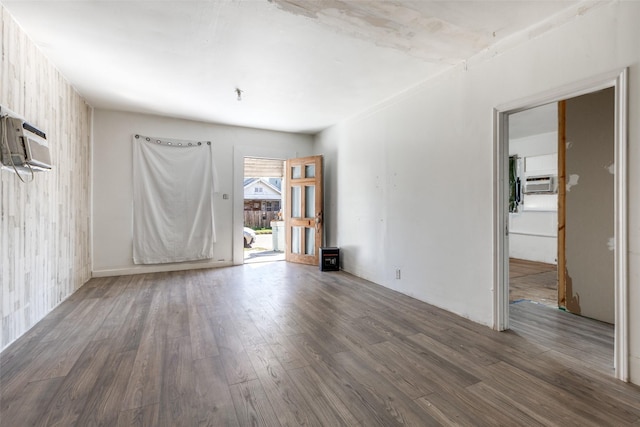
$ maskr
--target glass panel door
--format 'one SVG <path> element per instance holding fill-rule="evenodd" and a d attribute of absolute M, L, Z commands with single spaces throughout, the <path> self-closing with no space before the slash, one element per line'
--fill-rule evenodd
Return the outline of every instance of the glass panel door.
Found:
<path fill-rule="evenodd" d="M 286 255 L 287 261 L 318 265 L 319 261 L 318 256 L 320 247 L 322 243 L 323 229 L 322 218 L 323 214 L 322 197 L 322 156 L 308 157 L 288 160 L 286 168 L 288 172 L 286 185 L 288 197 L 285 213 L 285 225 L 290 237 Z"/>

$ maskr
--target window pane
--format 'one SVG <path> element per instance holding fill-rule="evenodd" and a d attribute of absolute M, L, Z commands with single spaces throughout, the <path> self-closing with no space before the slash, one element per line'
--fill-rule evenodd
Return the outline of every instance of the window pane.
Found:
<path fill-rule="evenodd" d="M 292 231 L 291 236 L 291 252 L 294 254 L 300 254 L 301 252 L 301 227 L 292 227 L 291 230 Z"/>
<path fill-rule="evenodd" d="M 302 209 L 301 207 L 302 203 L 301 194 L 301 187 L 291 187 L 291 214 L 292 218 L 300 218 L 302 213 Z"/>
<path fill-rule="evenodd" d="M 301 171 L 301 166 L 297 165 L 291 168 L 291 178 L 294 179 L 298 179 L 302 178 L 301 174 L 302 170 Z"/>
<path fill-rule="evenodd" d="M 315 218 L 315 186 L 305 186 L 305 218 Z"/>
<path fill-rule="evenodd" d="M 306 243 L 305 254 L 310 255 L 314 255 L 315 253 L 315 228 L 305 228 L 305 233 Z"/>
<path fill-rule="evenodd" d="M 314 178 L 315 176 L 315 165 L 313 164 L 309 164 L 311 165 L 305 165 L 305 177 L 308 178 Z"/>

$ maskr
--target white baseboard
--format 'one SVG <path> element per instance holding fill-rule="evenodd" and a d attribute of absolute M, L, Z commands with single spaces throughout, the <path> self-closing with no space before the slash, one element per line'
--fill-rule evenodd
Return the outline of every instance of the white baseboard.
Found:
<path fill-rule="evenodd" d="M 228 267 L 234 264 L 230 261 L 215 261 L 217 262 L 199 263 L 180 263 L 144 265 L 139 265 L 116 268 L 102 269 L 93 270 L 91 276 L 94 278 L 141 274 L 174 271 L 181 271 L 199 269 L 211 268 Z"/>

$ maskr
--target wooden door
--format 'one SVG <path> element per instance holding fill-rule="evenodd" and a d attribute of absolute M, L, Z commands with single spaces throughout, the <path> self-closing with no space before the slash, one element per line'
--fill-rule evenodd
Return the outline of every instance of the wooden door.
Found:
<path fill-rule="evenodd" d="M 319 265 L 319 250 L 322 244 L 323 230 L 323 199 L 322 156 L 307 157 L 287 160 L 285 172 L 286 206 L 285 211 L 286 243 L 286 261 L 314 265 Z"/>

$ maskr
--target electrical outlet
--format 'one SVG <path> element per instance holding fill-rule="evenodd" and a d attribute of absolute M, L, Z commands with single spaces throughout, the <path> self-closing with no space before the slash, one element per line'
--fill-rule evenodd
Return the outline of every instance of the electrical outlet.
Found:
<path fill-rule="evenodd" d="M 398 267 L 396 270 L 396 279 L 399 279 L 397 280 L 401 279 L 401 271 Z"/>

